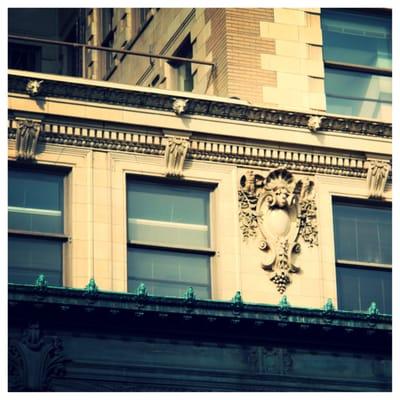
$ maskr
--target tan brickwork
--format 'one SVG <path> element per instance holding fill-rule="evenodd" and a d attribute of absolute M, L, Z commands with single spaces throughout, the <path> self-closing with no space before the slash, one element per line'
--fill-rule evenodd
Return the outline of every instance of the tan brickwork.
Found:
<path fill-rule="evenodd" d="M 263 99 L 262 90 L 263 86 L 276 86 L 276 73 L 273 71 L 261 69 L 261 59 L 260 54 L 275 54 L 275 40 L 260 38 L 260 21 L 271 21 L 273 18 L 273 9 L 250 9 L 246 8 L 240 9 L 235 9 L 226 9 L 227 51 L 228 74 L 227 75 L 229 96 L 239 97 L 252 103 L 262 103 Z"/>

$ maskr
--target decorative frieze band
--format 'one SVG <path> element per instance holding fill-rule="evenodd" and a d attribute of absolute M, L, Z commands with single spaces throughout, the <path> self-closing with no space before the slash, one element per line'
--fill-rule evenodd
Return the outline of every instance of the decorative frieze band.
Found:
<path fill-rule="evenodd" d="M 334 154 L 312 153 L 303 151 L 284 149 L 255 145 L 209 141 L 192 137 L 187 140 L 188 148 L 184 158 L 189 159 L 215 162 L 230 163 L 246 167 L 267 168 L 273 168 L 284 167 L 294 171 L 345 176 L 363 178 L 367 177 L 368 168 L 367 161 L 361 157 Z M 102 149 L 142 153 L 156 155 L 164 155 L 168 140 L 167 136 L 160 133 L 129 132 L 72 126 L 43 122 L 39 142 L 43 142 L 77 146 L 83 146 Z M 9 123 L 9 138 L 15 138 L 18 125 L 17 120 L 13 119 Z"/>
<path fill-rule="evenodd" d="M 56 80 L 46 79 L 41 84 L 40 96 L 61 98 L 100 103 L 160 110 L 161 111 L 174 112 L 173 104 L 178 99 L 167 94 L 143 92 L 136 90 L 128 90 L 68 82 L 61 82 Z M 203 115 L 211 117 L 267 124 L 296 127 L 310 129 L 310 118 L 319 116 L 304 113 L 256 107 L 251 105 L 204 99 L 190 98 L 190 102 L 182 93 L 181 101 L 185 103 L 185 115 Z M 327 115 L 318 121 L 318 131 L 338 131 L 351 134 L 385 137 L 391 138 L 392 134 L 391 124 L 385 123 L 359 120 L 352 118 L 343 118 Z M 30 80 L 29 76 L 19 76 L 8 73 L 8 92 L 26 94 L 26 86 Z"/>

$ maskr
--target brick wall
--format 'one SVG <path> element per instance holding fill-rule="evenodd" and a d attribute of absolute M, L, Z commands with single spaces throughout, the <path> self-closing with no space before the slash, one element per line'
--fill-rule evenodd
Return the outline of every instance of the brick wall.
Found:
<path fill-rule="evenodd" d="M 267 70 L 261 68 L 261 54 L 275 54 L 275 44 L 273 40 L 260 37 L 260 21 L 273 21 L 273 9 L 226 9 L 227 59 L 228 67 L 228 90 L 229 96 L 235 96 L 253 103 L 261 103 L 263 100 L 263 86 L 276 86 L 276 72 Z"/>

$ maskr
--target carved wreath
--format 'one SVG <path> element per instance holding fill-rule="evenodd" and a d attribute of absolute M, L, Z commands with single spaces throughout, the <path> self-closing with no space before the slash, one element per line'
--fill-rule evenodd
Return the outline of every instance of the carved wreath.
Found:
<path fill-rule="evenodd" d="M 316 217 L 316 207 L 314 195 L 314 184 L 310 179 L 300 180 L 295 180 L 292 174 L 285 168 L 279 168 L 272 171 L 265 177 L 249 171 L 240 178 L 240 188 L 238 192 L 240 209 L 239 214 L 240 226 L 244 240 L 254 238 L 260 233 L 262 238 L 259 248 L 264 252 L 263 269 L 274 273 L 271 279 L 276 285 L 279 292 L 283 293 L 290 282 L 289 273 L 297 273 L 301 269 L 293 264 L 293 254 L 299 253 L 301 249 L 298 240 L 300 236 L 311 247 L 318 244 Z"/>

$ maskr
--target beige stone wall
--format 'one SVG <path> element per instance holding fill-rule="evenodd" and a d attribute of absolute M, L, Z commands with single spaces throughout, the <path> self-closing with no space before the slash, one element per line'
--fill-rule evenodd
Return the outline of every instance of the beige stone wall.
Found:
<path fill-rule="evenodd" d="M 276 71 L 276 88 L 264 85 L 263 96 L 264 103 L 273 106 L 306 110 L 326 111 L 324 88 L 324 66 L 322 52 L 322 34 L 320 22 L 320 9 L 274 9 L 274 22 L 260 22 L 260 33 L 262 38 L 275 40 L 276 54 L 261 54 L 262 68 L 269 71 Z"/>
<path fill-rule="evenodd" d="M 64 282 L 66 286 L 83 288 L 93 275 L 100 289 L 123 292 L 127 290 L 126 175 L 135 175 L 165 177 L 164 157 L 113 151 L 104 151 L 50 144 L 40 145 L 37 163 L 70 167 L 67 179 L 68 206 L 66 210 L 67 234 L 72 238 L 65 246 Z M 212 298 L 218 300 L 229 300 L 236 291 L 240 290 L 245 301 L 268 304 L 277 304 L 281 297 L 270 279 L 272 274 L 260 268 L 264 253 L 259 249 L 260 233 L 256 238 L 245 241 L 239 228 L 238 199 L 239 178 L 248 170 L 231 165 L 192 160 L 185 163 L 183 180 L 216 183 L 211 202 L 213 239 L 211 247 L 216 250 L 216 254 L 211 260 Z M 310 247 L 300 238 L 301 252 L 296 258 L 296 265 L 302 269 L 300 273 L 291 275 L 292 281 L 285 293 L 293 306 L 321 308 L 329 297 L 336 303 L 336 285 L 332 209 L 332 195 L 368 199 L 368 190 L 365 179 L 314 175 L 294 174 L 297 179 L 307 177 L 315 180 L 319 246 Z M 15 141 L 9 141 L 9 159 L 15 159 Z M 385 201 L 391 201 L 391 187 L 385 191 Z M 271 169 L 260 169 L 253 172 L 266 175 Z"/>
<path fill-rule="evenodd" d="M 276 304 L 281 297 L 270 279 L 271 275 L 260 268 L 263 254 L 258 248 L 258 240 L 244 241 L 239 226 L 238 190 L 240 177 L 250 168 L 264 176 L 273 168 L 259 168 L 263 159 L 281 164 L 294 161 L 304 168 L 292 171 L 296 179 L 308 177 L 315 181 L 318 237 L 319 245 L 311 248 L 304 243 L 296 261 L 301 270 L 301 274 L 294 274 L 286 293 L 292 306 L 321 307 L 329 297 L 336 301 L 336 287 L 332 211 L 332 195 L 368 199 L 367 177 L 350 177 L 348 169 L 353 167 L 365 171 L 368 158 L 389 159 L 391 154 L 391 139 L 327 131 L 314 134 L 303 128 L 261 124 L 195 115 L 178 116 L 172 112 L 143 109 L 49 97 L 42 103 L 24 94 L 11 93 L 9 97 L 9 114 L 44 118 L 44 132 L 88 138 L 119 139 L 121 144 L 154 145 L 165 144 L 164 130 L 190 136 L 190 150 L 203 151 L 201 157 L 185 160 L 183 180 L 209 182 L 216 185 L 212 198 L 212 213 L 213 247 L 217 253 L 212 259 L 212 298 L 218 300 L 230 300 L 236 291 L 240 290 L 245 301 Z M 146 154 L 136 151 L 103 150 L 81 146 L 40 142 L 36 163 L 70 167 L 67 179 L 66 220 L 67 233 L 72 239 L 65 244 L 64 285 L 83 288 L 92 276 L 102 290 L 127 291 L 126 191 L 126 175 L 135 175 L 165 177 L 164 156 L 155 152 Z M 247 169 L 235 161 L 228 162 L 218 161 L 217 155 L 228 155 L 241 159 L 255 157 Z M 76 78 L 58 77 L 61 82 L 78 82 L 90 86 L 95 83 Z M 321 173 L 309 174 L 304 166 L 312 164 L 320 166 Z M 9 140 L 9 159 L 15 160 L 15 140 Z M 383 201 L 391 201 L 391 186 L 387 184 Z M 32 79 L 47 79 L 44 74 L 28 73 Z M 109 83 L 98 84 L 105 89 L 113 85 Z M 142 89 L 149 92 L 158 93 L 155 89 Z M 114 85 L 129 90 L 128 86 Z M 15 120 L 11 127 L 16 128 Z"/>
<path fill-rule="evenodd" d="M 324 88 L 324 68 L 322 52 L 322 33 L 320 25 L 320 8 L 299 9 L 272 8 L 220 8 L 194 9 L 184 8 L 174 9 L 163 8 L 153 12 L 153 17 L 143 30 L 139 32 L 133 26 L 137 9 L 115 9 L 114 15 L 115 33 L 115 47 L 124 48 L 133 41 L 130 50 L 171 56 L 189 33 L 193 49 L 193 58 L 216 63 L 216 69 L 211 77 L 211 67 L 192 63 L 192 72 L 194 79 L 194 93 L 215 95 L 223 97 L 238 97 L 251 103 L 272 107 L 278 107 L 309 111 L 326 111 Z M 173 70 L 167 61 L 136 56 L 116 56 L 117 68 L 109 79 L 114 82 L 145 86 L 154 86 L 166 89 L 174 89 Z M 103 77 L 102 56 L 89 51 L 89 76 L 98 79 Z M 98 44 L 100 17 L 100 10 L 95 8 L 88 18 L 91 37 L 89 44 Z"/>

